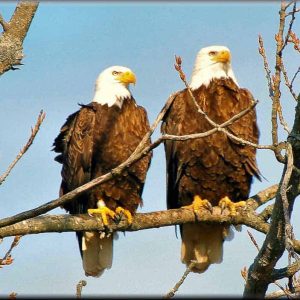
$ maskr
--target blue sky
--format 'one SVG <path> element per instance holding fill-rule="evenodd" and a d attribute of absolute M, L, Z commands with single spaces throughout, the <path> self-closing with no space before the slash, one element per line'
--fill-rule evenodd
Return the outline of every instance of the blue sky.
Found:
<path fill-rule="evenodd" d="M 0 217 L 6 217 L 35 207 L 58 197 L 60 181 L 60 165 L 53 160 L 55 155 L 51 150 L 52 143 L 67 116 L 79 108 L 77 103 L 89 103 L 92 98 L 96 76 L 105 68 L 111 65 L 129 66 L 137 76 L 137 84 L 131 90 L 138 103 L 147 109 L 151 124 L 170 94 L 184 87 L 173 67 L 175 54 L 183 58 L 183 69 L 189 79 L 197 52 L 203 47 L 210 45 L 226 45 L 232 51 L 232 66 L 240 86 L 248 88 L 259 101 L 257 108 L 258 121 L 261 133 L 260 144 L 271 143 L 270 110 L 271 106 L 261 57 L 258 52 L 258 34 L 262 34 L 271 67 L 274 63 L 274 35 L 277 31 L 279 2 L 127 2 L 83 2 L 41 2 L 24 43 L 25 56 L 21 70 L 5 73 L 0 80 L 1 109 L 0 114 L 0 175 L 4 172 L 26 141 L 41 109 L 46 112 L 46 118 L 31 148 L 14 169 L 0 189 L 1 208 Z M 115 241 L 113 267 L 99 279 L 84 278 L 75 233 L 56 233 L 25 236 L 13 253 L 15 260 L 13 264 L 0 270 L 0 295 L 4 296 L 14 291 L 20 295 L 74 295 L 77 282 L 81 279 L 88 280 L 82 295 L 148 295 L 163 296 L 179 279 L 186 268 L 180 261 L 180 239 L 176 239 L 174 227 L 119 234 L 119 240 Z M 224 244 L 224 262 L 220 265 L 213 265 L 202 275 L 190 274 L 177 295 L 242 295 L 244 282 L 239 271 L 252 263 L 256 253 L 245 228 L 230 242 Z M 145 205 L 138 211 L 145 212 L 166 209 L 165 192 L 165 165 L 162 145 L 155 150 L 143 195 Z M 254 181 L 251 194 L 280 181 L 282 166 L 276 162 L 271 151 L 259 150 L 257 157 L 259 166 L 266 179 L 262 182 Z M 283 92 L 284 112 L 288 123 L 292 126 L 295 103 L 287 94 Z M 15 2 L 1 2 L 0 12 L 8 21 L 15 6 Z M 294 74 L 298 66 L 295 62 L 296 56 L 289 50 L 285 59 L 289 71 Z M 293 220 L 296 234 L 299 226 L 297 219 L 299 208 L 296 203 Z M 1 245 L 0 254 L 4 253 L 11 241 L 8 237 Z M 250 229 L 261 245 L 264 236 Z M 63 214 L 63 210 L 58 208 L 50 213 Z M 288 260 L 284 259 L 280 263 L 283 267 Z M 281 129 L 280 138 L 286 137 Z M 159 129 L 153 136 L 159 136 Z"/>

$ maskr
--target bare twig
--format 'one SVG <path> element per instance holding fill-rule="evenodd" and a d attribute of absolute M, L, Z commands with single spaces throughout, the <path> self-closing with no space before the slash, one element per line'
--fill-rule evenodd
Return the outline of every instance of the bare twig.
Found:
<path fill-rule="evenodd" d="M 11 292 L 9 295 L 9 299 L 14 300 L 12 299 L 17 299 L 17 293 L 15 292 Z"/>
<path fill-rule="evenodd" d="M 280 101 L 278 104 L 278 114 L 280 122 L 284 129 L 289 135 L 290 131 L 290 130 L 288 125 L 283 116 L 282 107 Z"/>
<path fill-rule="evenodd" d="M 293 83 L 297 76 L 300 72 L 300 67 L 298 67 L 298 69 L 295 73 L 292 79 L 290 84 L 292 88 Z M 297 101 L 297 96 L 296 99 Z"/>
<path fill-rule="evenodd" d="M 36 136 L 45 117 L 45 113 L 41 110 L 41 111 L 39 114 L 35 127 L 32 129 L 31 130 L 31 134 L 25 146 L 21 149 L 19 153 L 15 159 L 9 166 L 5 173 L 1 176 L 0 177 L 0 185 L 3 183 L 13 168 L 16 164 L 29 148 L 32 144 Z"/>
<path fill-rule="evenodd" d="M 300 40 L 294 32 L 292 32 L 291 31 L 290 36 L 289 42 L 293 43 L 294 45 L 294 49 L 300 53 Z"/>
<path fill-rule="evenodd" d="M 13 249 L 17 246 L 20 240 L 21 236 L 15 236 L 15 237 L 9 249 L 5 255 L 1 260 L 0 258 L 0 269 L 1 267 L 1 266 L 6 265 L 10 265 L 13 261 L 13 259 L 11 257 L 11 253 Z"/>
<path fill-rule="evenodd" d="M 300 71 L 300 66 L 298 69 L 295 73 L 290 83 L 289 80 L 287 72 L 285 68 L 284 64 L 282 64 L 282 70 L 285 81 L 285 83 L 291 94 L 296 101 L 297 101 L 297 96 L 293 89 L 293 83 L 297 75 Z"/>
<path fill-rule="evenodd" d="M 289 290 L 289 289 L 280 290 L 267 294 L 266 293 L 265 299 L 276 299 L 284 297 L 282 296 L 287 296 L 287 294 L 288 294 L 290 298 L 299 298 L 300 292 L 300 286 L 296 286 L 298 287 L 294 287 L 295 291 L 292 295 Z"/>
<path fill-rule="evenodd" d="M 4 19 L 2 15 L 0 13 L 0 24 L 2 27 L 5 32 L 8 28 L 8 24 Z"/>
<path fill-rule="evenodd" d="M 259 247 L 255 239 L 249 230 L 247 230 L 247 232 L 252 242 L 258 251 L 259 251 L 260 248 Z"/>
<path fill-rule="evenodd" d="M 291 15 L 292 16 L 290 21 L 289 26 L 285 39 L 284 43 L 281 49 L 281 53 L 287 44 L 289 40 L 292 29 L 293 24 L 295 19 L 296 7 L 296 1 L 293 1 L 293 8 L 289 15 Z M 287 6 L 282 10 L 284 10 L 285 16 L 286 18 L 287 14 L 285 13 Z"/>
<path fill-rule="evenodd" d="M 193 260 L 186 269 L 182 277 L 181 278 L 175 285 L 163 298 L 168 299 L 169 299 L 175 296 L 176 293 L 180 287 L 184 282 L 188 275 L 191 271 L 192 268 L 194 267 L 195 263 Z"/>
<path fill-rule="evenodd" d="M 294 14 L 300 12 L 300 8 L 299 8 L 294 11 L 287 13 L 286 16 L 289 16 Z"/>
<path fill-rule="evenodd" d="M 81 298 L 82 291 L 83 287 L 87 285 L 87 282 L 84 280 L 80 280 L 76 286 L 76 298 Z"/>
<path fill-rule="evenodd" d="M 268 83 L 269 91 L 269 95 L 271 99 L 273 98 L 274 94 L 274 87 L 271 75 L 271 73 L 266 55 L 264 47 L 263 39 L 261 35 L 260 34 L 258 39 L 259 43 L 259 53 L 262 57 L 263 59 L 264 67 L 266 74 L 266 78 Z"/>
<path fill-rule="evenodd" d="M 280 114 L 281 109 L 280 104 L 280 83 L 281 79 L 280 79 L 282 60 L 282 52 L 283 38 L 282 38 L 284 27 L 284 20 L 285 20 L 284 16 L 285 12 L 281 9 L 280 14 L 280 24 L 278 33 L 275 35 L 276 43 L 277 41 L 276 58 L 275 75 L 271 77 L 271 73 L 267 59 L 264 47 L 263 40 L 261 35 L 259 35 L 259 52 L 263 58 L 264 66 L 265 71 L 269 89 L 269 95 L 272 100 L 272 111 L 271 115 L 272 129 L 272 142 L 275 147 L 274 153 L 278 161 L 283 163 L 285 162 L 284 158 L 281 154 L 279 149 L 276 146 L 279 144 L 278 139 L 278 127 L 277 116 L 279 112 L 282 124 L 286 125 L 283 119 L 282 113 Z"/>
<path fill-rule="evenodd" d="M 286 247 L 289 252 L 293 252 L 293 248 L 292 241 L 293 234 L 292 227 L 290 222 L 289 209 L 289 205 L 287 195 L 288 184 L 289 184 L 293 169 L 294 162 L 293 155 L 292 147 L 290 143 L 287 143 L 286 146 L 287 166 L 282 183 L 280 190 L 281 198 L 283 203 L 285 224 L 285 239 Z"/>

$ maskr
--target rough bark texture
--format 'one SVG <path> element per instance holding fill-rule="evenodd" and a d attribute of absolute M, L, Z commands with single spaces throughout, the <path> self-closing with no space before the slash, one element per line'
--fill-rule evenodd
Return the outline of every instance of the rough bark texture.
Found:
<path fill-rule="evenodd" d="M 122 217 L 118 222 L 110 221 L 109 225 L 109 229 L 116 231 L 135 231 L 145 229 L 176 225 L 191 222 L 201 221 L 205 222 L 235 224 L 233 225 L 243 224 L 264 233 L 268 233 L 269 225 L 265 219 L 255 212 L 256 208 L 274 197 L 279 185 L 274 185 L 252 197 L 247 200 L 247 204 L 245 208 L 239 210 L 238 214 L 234 216 L 230 216 L 228 210 L 224 210 L 221 214 L 220 206 L 213 207 L 213 212 L 203 209 L 196 213 L 189 209 L 182 208 L 148 213 L 139 213 L 135 214 L 132 225 L 128 225 L 126 218 Z M 0 237 L 4 237 L 18 235 L 34 234 L 46 232 L 66 232 L 70 231 L 105 230 L 101 218 L 95 218 L 85 214 L 83 215 L 76 215 L 72 216 L 68 215 L 45 215 L 17 222 L 17 220 L 11 225 L 0 228 Z M 295 241 L 295 245 L 300 249 L 298 241 Z"/>
<path fill-rule="evenodd" d="M 254 262 L 249 269 L 248 277 L 244 292 L 244 297 L 264 297 L 269 284 L 273 281 L 272 272 L 277 262 L 285 251 L 285 238 L 286 240 L 285 229 L 286 223 L 284 217 L 284 211 L 281 193 L 277 193 L 276 199 L 271 218 L 272 220 L 270 228 L 263 245 L 259 253 Z M 292 146 L 294 161 L 294 167 L 288 185 L 290 187 L 287 191 L 288 209 L 289 214 L 291 214 L 295 198 L 299 195 L 300 191 L 299 181 L 300 183 L 300 172 L 299 174 L 300 165 L 300 101 L 298 101 L 293 129 L 287 140 Z M 286 171 L 287 173 L 287 166 L 285 166 L 279 188 L 280 190 Z"/>
<path fill-rule="evenodd" d="M 11 69 L 15 69 L 21 62 L 24 56 L 23 53 L 23 42 L 29 29 L 32 20 L 34 16 L 38 6 L 38 2 L 31 2 L 21 1 L 17 6 L 13 15 L 9 23 L 5 23 L 4 30 L 0 38 L 0 75 Z"/>

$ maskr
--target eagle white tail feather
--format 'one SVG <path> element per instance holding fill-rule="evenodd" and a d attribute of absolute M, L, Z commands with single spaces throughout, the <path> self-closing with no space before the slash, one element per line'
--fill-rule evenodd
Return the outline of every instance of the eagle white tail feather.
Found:
<path fill-rule="evenodd" d="M 85 271 L 85 275 L 88 276 L 98 277 L 102 275 L 105 270 L 111 268 L 112 264 L 113 250 L 113 234 L 108 236 L 100 237 L 100 232 L 84 232 L 82 239 L 82 250 L 83 256 L 82 254 L 83 267 Z"/>
<path fill-rule="evenodd" d="M 228 234 L 229 230 L 229 226 L 210 224 L 183 224 L 182 227 L 182 235 L 181 258 L 182 262 L 188 266 L 192 260 L 196 262 L 195 266 L 192 269 L 193 272 L 200 273 L 206 271 L 210 264 L 221 263 L 223 258 L 223 243 L 224 239 Z"/>

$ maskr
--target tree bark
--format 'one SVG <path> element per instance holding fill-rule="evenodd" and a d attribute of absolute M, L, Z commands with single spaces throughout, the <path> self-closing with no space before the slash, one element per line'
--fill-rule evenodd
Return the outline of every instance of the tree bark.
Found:
<path fill-rule="evenodd" d="M 286 222 L 284 216 L 284 208 L 281 193 L 278 192 L 276 198 L 274 207 L 271 218 L 272 220 L 269 231 L 267 235 L 264 243 L 253 263 L 249 269 L 248 276 L 244 292 L 244 297 L 258 297 L 263 298 L 267 290 L 269 284 L 273 281 L 272 272 L 276 264 L 286 249 Z M 300 191 L 300 109 L 300 99 L 298 99 L 294 123 L 292 131 L 286 141 L 291 144 L 294 160 L 294 164 L 291 176 L 288 185 L 287 193 L 286 193 L 288 201 L 288 213 L 290 218 L 295 198 L 299 195 Z M 279 186 L 279 190 L 280 190 L 288 168 L 286 163 Z"/>
<path fill-rule="evenodd" d="M 21 65 L 21 62 L 24 56 L 23 53 L 23 42 L 29 29 L 31 23 L 36 11 L 38 6 L 38 2 L 34 1 L 30 2 L 26 1 L 20 1 L 15 10 L 10 22 L 6 23 L 2 18 L 1 23 L 3 28 L 3 32 L 0 38 L 0 76 L 7 71 L 16 69 L 16 66 Z"/>

